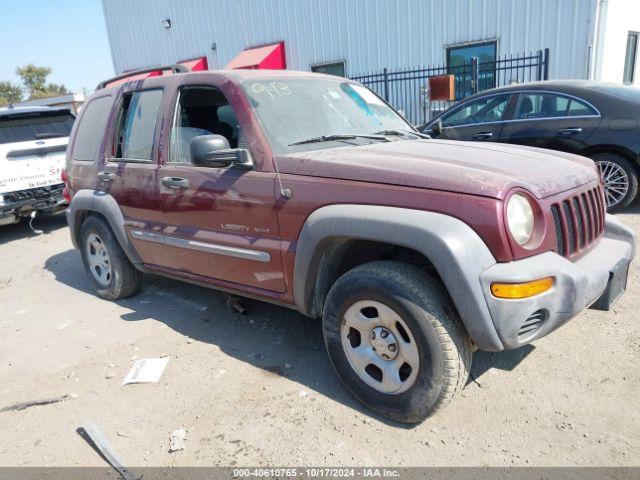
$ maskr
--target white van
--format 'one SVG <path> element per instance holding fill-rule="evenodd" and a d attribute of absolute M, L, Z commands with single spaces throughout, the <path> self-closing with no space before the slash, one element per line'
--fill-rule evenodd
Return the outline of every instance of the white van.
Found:
<path fill-rule="evenodd" d="M 62 177 L 63 170 L 65 166 L 65 153 L 70 134 L 75 118 L 69 109 L 48 107 L 10 107 L 0 109 L 0 225 L 15 223 L 22 217 L 27 217 L 38 211 L 53 212 L 64 208 L 67 204 L 63 192 L 65 186 Z"/>

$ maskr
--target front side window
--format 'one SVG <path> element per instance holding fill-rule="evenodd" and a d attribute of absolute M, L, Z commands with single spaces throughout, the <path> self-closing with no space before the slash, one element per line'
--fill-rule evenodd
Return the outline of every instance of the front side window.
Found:
<path fill-rule="evenodd" d="M 450 127 L 502 121 L 510 96 L 508 95 L 498 95 L 473 101 L 448 115 L 445 115 L 442 120 L 443 127 Z"/>
<path fill-rule="evenodd" d="M 169 163 L 191 163 L 190 146 L 191 140 L 197 136 L 214 134 L 224 136 L 229 143 L 230 148 L 246 147 L 246 143 L 234 111 L 223 94 L 217 89 L 210 87 L 184 87 L 180 92 L 174 122 L 170 136 L 170 150 Z"/>
<path fill-rule="evenodd" d="M 634 83 L 635 77 L 635 69 L 637 57 L 638 40 L 639 34 L 635 32 L 629 32 L 627 39 L 623 77 L 623 82 L 626 84 L 630 84 Z"/>
<path fill-rule="evenodd" d="M 515 116 L 515 120 L 550 118 L 574 116 L 597 115 L 597 112 L 591 107 L 582 101 L 572 98 L 554 94 L 546 93 L 534 93 L 530 94 L 520 94 L 518 100 Z"/>
<path fill-rule="evenodd" d="M 376 138 L 356 138 L 343 141 L 293 144 L 317 137 L 336 135 L 372 135 L 380 137 L 382 131 L 408 132 L 407 135 L 414 136 L 413 129 L 407 122 L 382 100 L 367 88 L 357 83 L 341 79 L 315 78 L 291 79 L 287 78 L 270 80 L 244 81 L 242 86 L 268 138 L 270 144 L 275 153 L 282 153 L 350 145 L 366 142 L 377 141 Z"/>
<path fill-rule="evenodd" d="M 67 111 L 59 111 L 54 110 L 47 112 L 30 112 L 4 116 L 0 116 L 0 144 L 38 140 L 59 137 L 68 137 L 74 122 L 75 117 Z"/>
<path fill-rule="evenodd" d="M 119 159 L 136 161 L 152 161 L 152 157 L 155 135 L 155 130 L 163 94 L 162 90 L 155 89 L 129 93 L 124 95 L 121 109 L 119 114 L 115 150 L 115 158 Z"/>

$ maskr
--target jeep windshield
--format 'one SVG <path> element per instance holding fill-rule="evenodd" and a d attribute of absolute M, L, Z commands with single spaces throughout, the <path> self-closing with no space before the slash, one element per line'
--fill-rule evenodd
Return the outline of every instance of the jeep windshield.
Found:
<path fill-rule="evenodd" d="M 405 120 L 383 101 L 364 86 L 347 80 L 336 77 L 336 79 L 324 78 L 269 79 L 243 82 L 243 87 L 267 136 L 274 153 L 281 154 L 340 146 L 359 145 L 408 138 L 422 138 Z"/>
<path fill-rule="evenodd" d="M 8 114 L 6 110 L 0 114 L 0 144 L 4 144 L 37 140 L 60 137 L 69 137 L 75 118 L 67 111 L 56 110 L 49 112 L 23 112 L 12 114 Z"/>

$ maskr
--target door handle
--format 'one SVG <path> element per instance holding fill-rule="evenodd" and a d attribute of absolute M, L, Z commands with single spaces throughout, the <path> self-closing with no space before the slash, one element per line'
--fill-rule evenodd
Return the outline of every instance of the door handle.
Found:
<path fill-rule="evenodd" d="M 565 128 L 558 131 L 559 134 L 567 136 L 572 135 L 574 135 L 582 132 L 584 130 L 580 127 L 573 127 L 569 128 Z"/>
<path fill-rule="evenodd" d="M 485 140 L 493 137 L 493 133 L 491 132 L 482 132 L 472 136 L 472 139 L 475 140 Z"/>
<path fill-rule="evenodd" d="M 189 187 L 189 180 L 185 178 L 177 177 L 162 177 L 162 185 L 168 188 L 175 190 L 180 190 L 185 189 Z"/>
<path fill-rule="evenodd" d="M 105 182 L 111 182 L 113 181 L 115 177 L 115 173 L 114 172 L 106 171 L 102 171 L 97 173 L 97 178 L 102 181 Z"/>

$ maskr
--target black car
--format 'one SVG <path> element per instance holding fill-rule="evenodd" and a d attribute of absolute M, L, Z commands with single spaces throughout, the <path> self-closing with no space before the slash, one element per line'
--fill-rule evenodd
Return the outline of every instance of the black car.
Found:
<path fill-rule="evenodd" d="M 640 89 L 627 86 L 599 82 L 566 80 L 529 83 L 488 90 L 465 99 L 418 129 L 436 138 L 458 140 L 489 141 L 517 144 L 552 149 L 583 155 L 593 159 L 601 170 L 605 184 L 607 205 L 610 211 L 625 207 L 637 196 L 640 168 Z"/>

